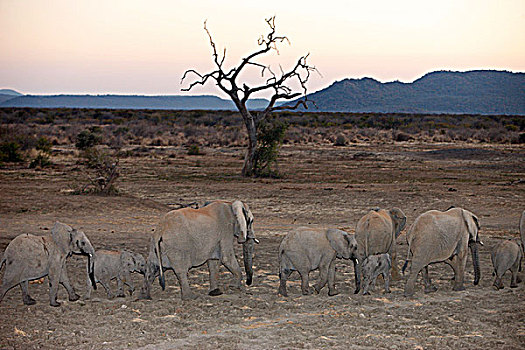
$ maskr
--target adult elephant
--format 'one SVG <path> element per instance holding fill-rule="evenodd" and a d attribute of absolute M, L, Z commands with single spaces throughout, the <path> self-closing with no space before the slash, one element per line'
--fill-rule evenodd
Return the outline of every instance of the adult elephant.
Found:
<path fill-rule="evenodd" d="M 6 266 L 0 290 L 0 302 L 10 288 L 20 284 L 24 304 L 29 305 L 35 304 L 35 300 L 28 294 L 28 281 L 48 276 L 50 305 L 55 306 L 61 305 L 57 300 L 57 295 L 59 283 L 65 287 L 68 293 L 70 301 L 78 300 L 79 296 L 75 292 L 68 279 L 66 267 L 66 260 L 72 253 L 79 254 L 85 254 L 89 255 L 88 266 L 88 272 L 93 288 L 97 289 L 93 274 L 94 268 L 94 249 L 84 233 L 57 221 L 51 231 L 51 235 L 39 236 L 28 234 L 23 234 L 16 237 L 10 242 L 5 251 L 1 262 L 0 269 L 4 262 Z"/>
<path fill-rule="evenodd" d="M 358 254 L 359 261 L 364 261 L 365 258 L 372 255 L 387 253 L 391 255 L 393 271 L 393 278 L 399 279 L 399 269 L 395 262 L 396 254 L 396 240 L 400 233 L 405 227 L 407 219 L 404 213 L 401 209 L 395 207 L 389 210 L 375 208 L 371 210 L 358 221 L 355 235 L 358 245 Z M 354 293 L 358 293 L 360 289 L 360 265 L 356 270 L 356 289 Z"/>
<path fill-rule="evenodd" d="M 404 292 L 405 296 L 412 296 L 414 292 L 414 285 L 419 272 L 423 269 L 423 275 L 426 293 L 438 290 L 431 283 L 428 273 L 428 265 L 437 262 L 444 262 L 450 265 L 454 271 L 454 291 L 464 290 L 464 273 L 468 256 L 467 247 L 471 250 L 475 276 L 474 285 L 479 284 L 480 274 L 478 251 L 478 244 L 481 244 L 478 233 L 480 227 L 478 218 L 471 212 L 461 208 L 452 208 L 444 212 L 433 210 L 428 211 L 420 215 L 415 221 L 407 233 L 408 251 L 407 262 L 411 260 L 410 274 L 406 283 Z"/>
<path fill-rule="evenodd" d="M 210 275 L 210 288 L 209 295 L 218 295 L 222 294 L 218 287 L 218 275 L 219 263 L 223 264 L 234 276 L 234 286 L 240 288 L 242 277 L 242 273 L 234 252 L 234 241 L 243 244 L 244 263 L 247 275 L 246 284 L 251 285 L 253 276 L 252 263 L 254 243 L 259 242 L 254 238 L 253 225 L 253 215 L 247 205 L 238 200 L 233 202 L 221 201 L 214 201 L 199 209 L 185 208 L 171 211 L 162 217 L 152 238 L 150 245 L 150 250 L 141 298 L 150 298 L 150 286 L 158 272 L 161 288 L 165 289 L 164 269 L 173 269 L 181 287 L 181 296 L 183 300 L 193 299 L 197 297 L 190 291 L 187 274 L 190 269 L 207 263 Z"/>

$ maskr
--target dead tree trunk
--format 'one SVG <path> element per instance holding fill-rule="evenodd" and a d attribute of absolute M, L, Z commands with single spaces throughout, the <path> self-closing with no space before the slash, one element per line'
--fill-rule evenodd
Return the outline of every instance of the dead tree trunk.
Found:
<path fill-rule="evenodd" d="M 182 83 L 190 73 L 198 77 L 188 87 L 181 90 L 188 91 L 197 85 L 204 85 L 210 80 L 214 81 L 218 87 L 230 97 L 239 111 L 244 121 L 248 136 L 248 144 L 242 171 L 242 176 L 254 176 L 258 136 L 257 131 L 259 123 L 265 120 L 270 113 L 277 110 L 295 109 L 301 106 L 307 109 L 307 90 L 306 85 L 311 73 L 316 68 L 307 64 L 308 55 L 302 56 L 291 70 L 285 72 L 280 66 L 280 74 L 275 74 L 270 67 L 254 61 L 256 58 L 273 50 L 277 51 L 277 44 L 285 41 L 290 42 L 286 36 L 275 36 L 275 17 L 266 20 L 271 32 L 257 40 L 261 48 L 246 57 L 235 67 L 227 71 L 223 67 L 226 55 L 226 49 L 221 58 L 217 52 L 216 46 L 204 21 L 204 29 L 208 36 L 212 50 L 212 54 L 216 70 L 206 74 L 202 74 L 192 69 L 186 71 L 182 78 Z M 247 109 L 247 102 L 252 94 L 267 91 L 273 91 L 267 106 L 262 112 L 252 113 Z M 254 87 L 250 87 L 246 84 L 237 81 L 239 74 L 247 67 L 254 67 L 260 69 L 263 83 Z M 291 105 L 274 106 L 278 100 L 294 100 L 301 96 L 303 97 Z M 290 85 L 297 82 L 302 91 L 295 91 Z"/>

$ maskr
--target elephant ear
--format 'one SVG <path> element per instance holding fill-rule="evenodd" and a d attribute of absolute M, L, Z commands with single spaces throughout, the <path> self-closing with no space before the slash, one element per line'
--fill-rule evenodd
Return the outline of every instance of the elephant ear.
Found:
<path fill-rule="evenodd" d="M 120 262 L 121 266 L 126 268 L 129 271 L 133 271 L 136 264 L 133 254 L 130 252 L 125 250 L 121 252 L 120 258 Z"/>
<path fill-rule="evenodd" d="M 406 216 L 402 210 L 396 207 L 395 207 L 391 209 L 390 208 L 389 212 L 392 219 L 394 225 L 394 229 L 395 237 L 396 239 L 398 237 L 400 233 L 405 227 L 407 219 Z"/>
<path fill-rule="evenodd" d="M 68 254 L 71 250 L 70 244 L 71 244 L 73 234 L 74 230 L 70 226 L 63 223 L 56 221 L 51 231 L 54 244 L 58 247 L 61 252 Z"/>
<path fill-rule="evenodd" d="M 478 218 L 472 213 L 466 210 L 462 209 L 462 214 L 469 233 L 469 240 L 471 240 L 475 242 L 479 242 L 478 236 L 478 232 L 480 227 Z"/>
<path fill-rule="evenodd" d="M 244 205 L 240 200 L 236 200 L 231 205 L 234 216 L 236 220 L 237 226 L 236 234 L 238 238 L 238 243 L 244 243 L 247 238 L 247 225 L 246 218 L 244 214 Z"/>
<path fill-rule="evenodd" d="M 326 237 L 329 241 L 330 245 L 336 252 L 338 258 L 342 258 L 349 259 L 350 257 L 348 251 L 348 241 L 345 237 L 346 232 L 340 230 L 334 229 L 328 229 L 326 232 Z"/>

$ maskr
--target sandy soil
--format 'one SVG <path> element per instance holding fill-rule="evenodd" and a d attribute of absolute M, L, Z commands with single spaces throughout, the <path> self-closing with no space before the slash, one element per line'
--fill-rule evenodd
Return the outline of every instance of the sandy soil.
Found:
<path fill-rule="evenodd" d="M 183 148 L 154 148 L 146 157 L 122 159 L 122 177 L 117 184 L 123 194 L 117 197 L 71 195 L 71 190 L 86 178 L 69 149 L 56 149 L 53 168 L 37 171 L 19 167 L 0 168 L 0 250 L 4 249 L 12 238 L 22 233 L 46 234 L 57 219 L 85 231 L 96 249 L 129 249 L 146 254 L 148 236 L 160 215 L 182 203 L 215 199 L 242 199 L 249 204 L 255 217 L 256 233 L 261 242 L 256 248 L 254 285 L 238 291 L 228 288 L 231 276 L 222 266 L 221 287 L 226 293 L 217 297 L 207 297 L 208 284 L 206 267 L 194 268 L 190 274 L 192 288 L 201 296 L 195 301 L 182 302 L 176 276 L 168 271 L 166 292 L 155 283 L 151 301 L 137 300 L 137 295 L 108 300 L 101 286 L 88 301 L 68 302 L 65 290 L 59 289 L 60 308 L 49 307 L 47 281 L 30 285 L 30 291 L 38 304 L 25 307 L 18 287 L 13 288 L 0 304 L 0 349 L 63 348 L 86 349 L 214 349 L 323 348 L 388 349 L 478 348 L 519 349 L 525 345 L 525 285 L 510 290 L 510 273 L 504 277 L 505 289 L 497 291 L 492 288 L 490 250 L 501 239 L 518 236 L 519 213 L 525 208 L 525 148 L 516 146 L 396 143 L 381 145 L 354 145 L 346 147 L 284 147 L 279 167 L 285 177 L 281 179 L 244 179 L 238 176 L 242 160 L 242 148 L 205 149 L 205 156 L 187 156 Z M 482 228 L 480 232 L 485 245 L 480 252 L 482 276 L 479 286 L 472 285 L 473 271 L 469 258 L 465 292 L 451 291 L 452 270 L 444 264 L 431 265 L 430 274 L 440 290 L 424 295 L 420 278 L 415 299 L 403 298 L 404 279 L 393 282 L 391 294 L 384 294 L 380 280 L 371 296 L 354 295 L 353 266 L 345 261 L 338 262 L 337 287 L 341 293 L 331 298 L 324 289 L 319 295 L 302 296 L 297 274 L 289 284 L 289 298 L 278 296 L 277 249 L 281 239 L 293 226 L 306 225 L 342 228 L 352 232 L 358 219 L 372 207 L 400 207 L 406 212 L 409 226 L 419 214 L 430 209 L 445 209 L 452 205 L 464 207 L 479 215 Z M 67 264 L 70 278 L 80 295 L 85 291 L 85 256 L 72 256 Z M 398 239 L 398 264 L 402 265 L 407 247 L 404 233 Z M 134 283 L 140 287 L 141 275 L 134 275 Z M 314 283 L 318 273 L 312 273 Z"/>

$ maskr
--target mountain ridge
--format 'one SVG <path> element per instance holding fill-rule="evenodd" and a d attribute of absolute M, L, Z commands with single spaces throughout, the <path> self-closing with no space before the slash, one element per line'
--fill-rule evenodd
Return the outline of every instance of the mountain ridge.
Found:
<path fill-rule="evenodd" d="M 525 73 L 493 70 L 475 70 L 466 72 L 444 71 L 436 71 L 428 73 L 410 83 L 405 83 L 397 81 L 382 83 L 372 78 L 348 79 L 337 81 L 326 88 L 308 95 L 308 99 L 315 102 L 316 107 L 311 108 L 312 111 L 336 112 L 411 113 L 441 113 L 464 114 L 525 114 Z"/>
<path fill-rule="evenodd" d="M 453 114 L 514 115 L 525 115 L 525 73 L 500 70 L 473 70 L 464 72 L 442 70 L 430 72 L 411 82 L 392 81 L 383 83 L 371 77 L 342 79 L 321 90 L 308 94 L 308 99 L 315 102 L 315 106 L 311 103 L 308 110 L 314 112 L 409 113 Z M 232 101 L 211 95 L 190 96 L 178 95 L 159 95 L 155 96 L 106 94 L 102 95 L 76 95 L 70 94 L 48 95 L 23 95 L 11 89 L 1 89 L 0 94 L 0 107 L 79 108 L 142 109 L 168 109 L 237 110 Z M 265 99 L 254 99 L 249 101 L 248 107 L 253 110 L 264 109 L 269 101 Z M 2 90 L 10 94 L 1 94 Z M 295 102 L 285 102 L 291 105 Z"/>

